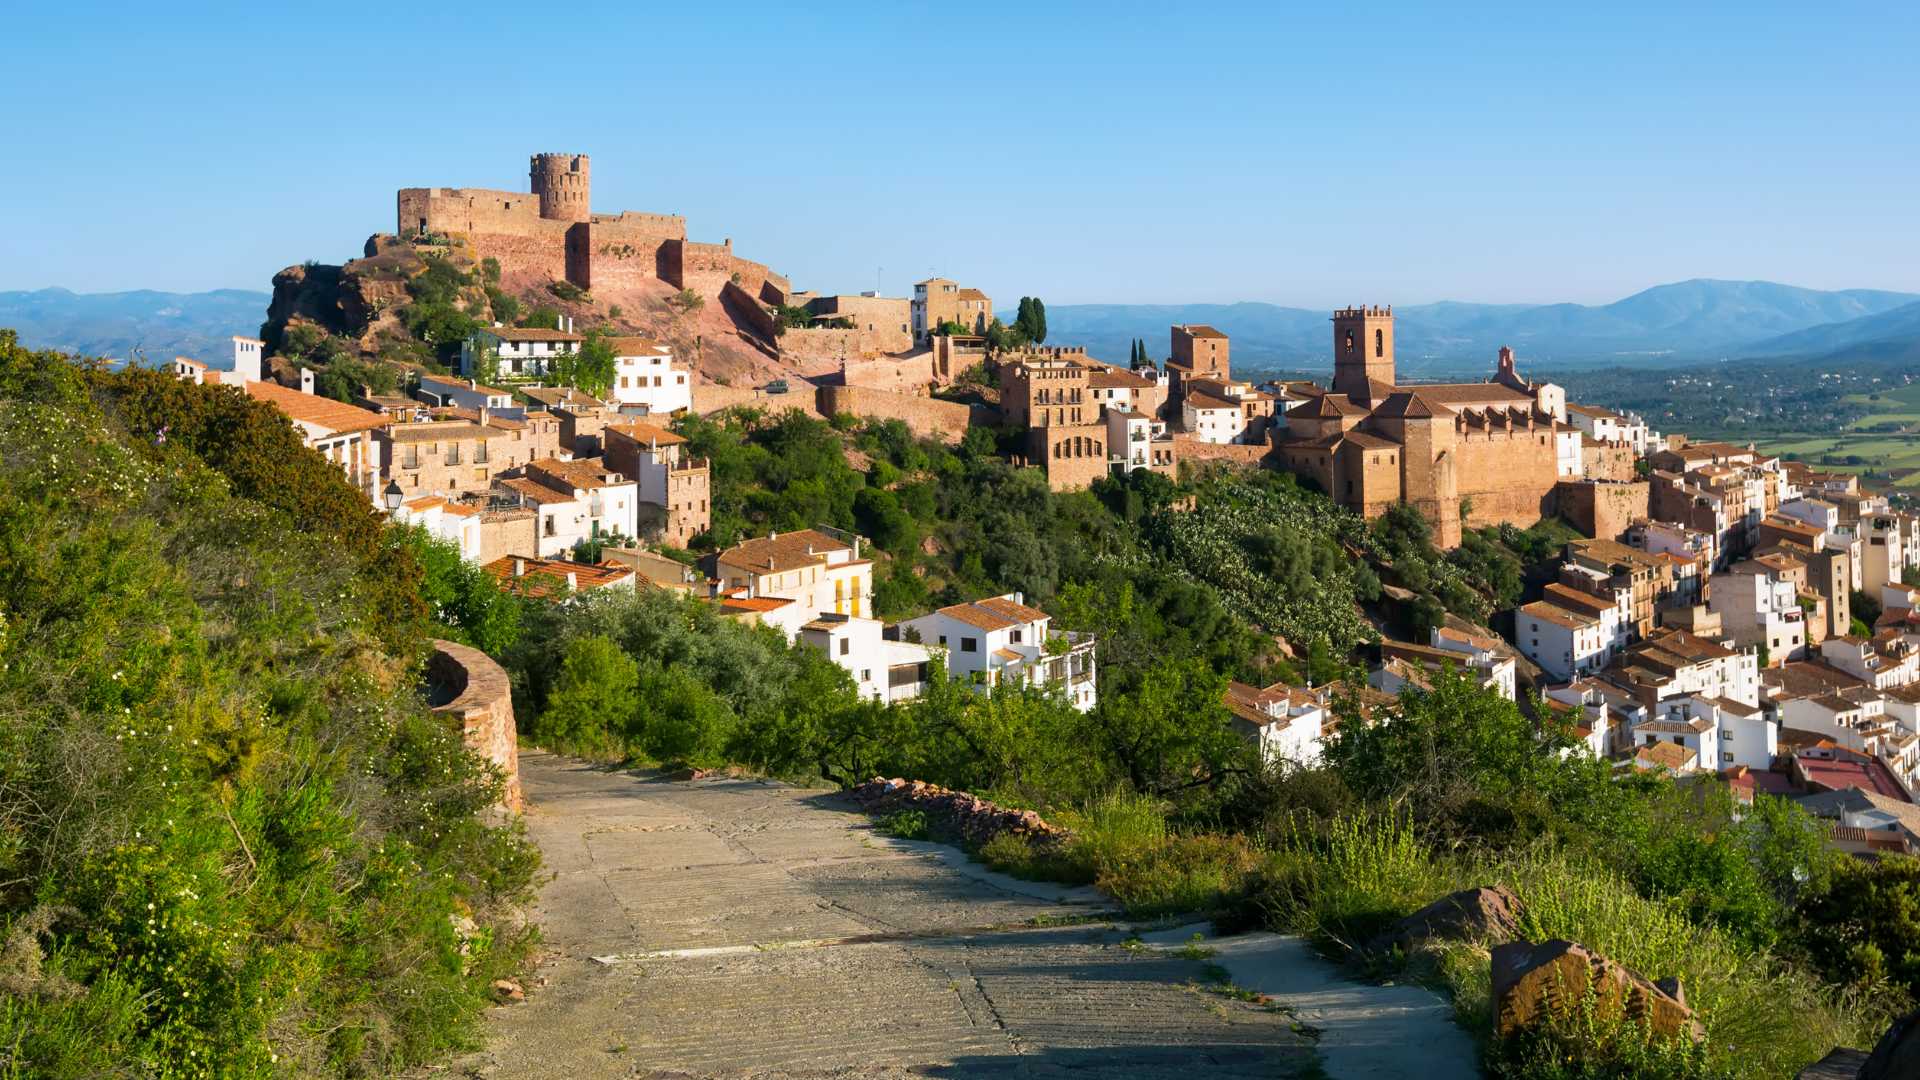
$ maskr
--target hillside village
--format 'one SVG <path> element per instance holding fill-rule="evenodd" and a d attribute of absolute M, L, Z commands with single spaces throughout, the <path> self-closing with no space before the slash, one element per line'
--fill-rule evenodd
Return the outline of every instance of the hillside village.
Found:
<path fill-rule="evenodd" d="M 1366 686 L 1230 686 L 1226 703 L 1245 735 L 1271 757 L 1318 761 L 1337 694 L 1384 700 L 1451 667 L 1517 701 L 1531 693 L 1571 723 L 1589 752 L 1624 769 L 1722 777 L 1740 791 L 1793 796 L 1837 823 L 1834 842 L 1859 852 L 1920 848 L 1920 516 L 1896 512 L 1854 480 L 1729 444 L 1691 441 L 1523 376 L 1505 347 L 1484 383 L 1409 383 L 1396 380 L 1391 307 L 1353 307 L 1332 312 L 1330 380 L 1257 385 L 1233 377 L 1229 336 L 1209 326 L 1173 325 L 1163 361 L 1141 346 L 1129 366 L 1106 363 L 1071 345 L 1009 344 L 985 294 L 938 277 L 917 284 L 912 298 L 806 294 L 724 245 L 689 244 L 679 218 L 590 212 L 585 156 L 535 155 L 531 194 L 435 189 L 400 191 L 400 228 L 420 244 L 468 244 L 509 269 L 598 288 L 626 280 L 708 290 L 767 349 L 798 364 L 838 353 L 837 370 L 746 387 L 725 385 L 667 342 L 641 334 L 608 335 L 614 373 L 601 398 L 555 379 L 589 338 L 570 316 L 551 328 L 484 325 L 460 342 L 458 374 L 420 374 L 407 393 L 362 393 L 350 404 L 316 395 L 313 370 L 295 369 L 296 387 L 272 381 L 266 342 L 237 336 L 229 369 L 176 359 L 181 379 L 230 385 L 277 408 L 378 507 L 447 541 L 510 589 L 557 598 L 592 589 L 670 589 L 819 649 L 850 673 L 862 696 L 892 704 L 917 697 L 932 665 L 984 689 L 1004 683 L 1054 689 L 1084 711 L 1097 702 L 1096 642 L 1012 595 L 978 597 L 891 625 L 874 613 L 875 565 L 866 539 L 828 526 L 756 537 L 697 557 L 712 519 L 709 463 L 687 455 L 677 419 L 742 406 L 904 422 L 915 434 L 951 441 L 985 427 L 1058 492 L 1143 469 L 1168 475 L 1211 466 L 1287 471 L 1369 521 L 1402 504 L 1417 508 L 1443 549 L 1460 544 L 1463 530 L 1560 518 L 1577 530 L 1530 599 L 1490 621 L 1505 628 L 1430 626 L 1426 640 L 1383 639 L 1370 650 Z M 812 314 L 789 328 L 774 320 L 798 309 Z"/>

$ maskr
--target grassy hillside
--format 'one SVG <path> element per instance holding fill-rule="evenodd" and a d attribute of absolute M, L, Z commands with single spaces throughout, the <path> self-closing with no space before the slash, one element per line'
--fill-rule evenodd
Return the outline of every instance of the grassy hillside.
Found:
<path fill-rule="evenodd" d="M 114 1078 L 391 1075 L 469 1040 L 491 979 L 516 965 L 528 941 L 509 909 L 525 892 L 537 859 L 515 830 L 489 826 L 476 814 L 497 798 L 498 781 L 461 748 L 458 732 L 427 712 L 418 689 L 428 623 L 420 570 L 333 466 L 306 450 L 280 415 L 228 389 L 189 386 L 157 372 L 81 370 L 55 355 L 25 351 L 0 330 L 0 935 L 0 1058 L 9 1076 Z"/>

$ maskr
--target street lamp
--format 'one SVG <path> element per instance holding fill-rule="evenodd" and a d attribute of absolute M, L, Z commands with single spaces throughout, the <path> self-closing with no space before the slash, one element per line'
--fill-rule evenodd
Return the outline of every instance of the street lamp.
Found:
<path fill-rule="evenodd" d="M 396 480 L 391 480 L 384 490 L 384 503 L 390 514 L 397 513 L 404 499 L 404 492 Z"/>

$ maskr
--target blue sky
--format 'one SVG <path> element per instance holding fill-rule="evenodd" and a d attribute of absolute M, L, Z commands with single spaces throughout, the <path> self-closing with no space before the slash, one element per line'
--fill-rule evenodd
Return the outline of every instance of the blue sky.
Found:
<path fill-rule="evenodd" d="M 953 5 L 328 4 L 319 6 L 31 4 L 9 13 L 0 91 L 11 164 L 0 172 L 0 289 L 262 288 L 283 265 L 351 258 L 369 233 L 393 228 L 395 188 L 432 185 L 525 188 L 527 155 L 554 149 L 592 154 L 595 209 L 684 213 L 694 240 L 733 238 L 737 251 L 789 273 L 798 288 L 900 292 L 935 271 L 1009 299 L 1030 292 L 1056 303 L 1263 300 L 1310 307 L 1356 302 L 1612 300 L 1654 283 L 1703 276 L 1920 291 L 1919 5 L 1517 5 L 995 5 Z"/>

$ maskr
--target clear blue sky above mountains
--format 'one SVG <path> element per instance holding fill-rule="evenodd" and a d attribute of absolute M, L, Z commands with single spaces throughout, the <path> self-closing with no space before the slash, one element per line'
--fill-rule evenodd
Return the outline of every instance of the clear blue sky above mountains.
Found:
<path fill-rule="evenodd" d="M 0 177 L 0 289 L 258 288 L 289 262 L 351 258 L 368 233 L 392 228 L 394 189 L 422 184 L 524 188 L 528 153 L 549 149 L 592 154 L 595 208 L 685 213 L 694 239 L 733 238 L 739 251 L 790 273 L 797 287 L 897 293 L 932 271 L 982 286 L 999 299 L 1033 292 L 1055 303 L 1265 300 L 1314 308 L 1355 301 L 1609 301 L 1654 283 L 1701 276 L 1920 291 L 1920 149 L 1912 106 L 1920 99 L 1920 5 L 1551 6 L 1331 5 L 770 5 L 336 5 L 292 9 L 27 4 L 7 16 L 8 61 L 0 70 L 10 164 Z"/>

